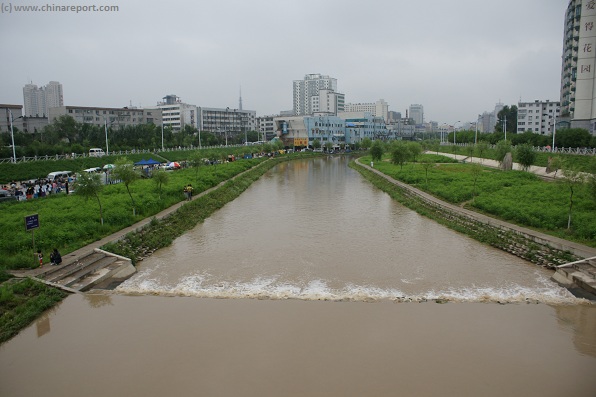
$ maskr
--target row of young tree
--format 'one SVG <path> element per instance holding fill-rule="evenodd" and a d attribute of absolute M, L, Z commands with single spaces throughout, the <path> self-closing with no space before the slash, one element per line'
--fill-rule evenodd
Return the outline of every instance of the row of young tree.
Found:
<path fill-rule="evenodd" d="M 596 148 L 596 136 L 591 135 L 586 129 L 561 129 L 556 131 L 555 136 L 555 147 L 566 148 Z M 492 133 L 476 133 L 475 131 L 466 130 L 455 132 L 455 142 L 459 144 L 461 143 L 472 144 L 478 142 L 485 142 L 494 145 L 501 141 L 505 140 L 505 133 L 499 131 Z M 515 146 L 522 144 L 528 144 L 537 147 L 553 146 L 552 135 L 543 135 L 527 131 L 519 134 L 507 132 L 506 138 Z M 450 132 L 447 139 L 450 142 L 454 142 L 454 133 Z"/>
<path fill-rule="evenodd" d="M 567 230 L 571 227 L 571 222 L 574 200 L 574 196 L 579 188 L 586 188 L 591 199 L 596 203 L 596 157 L 591 159 L 588 171 L 582 170 L 572 161 L 565 161 L 558 155 L 549 160 L 549 167 L 555 174 L 561 169 L 561 180 L 567 188 L 569 193 Z M 375 141 L 370 149 L 370 155 L 374 161 L 381 161 L 385 153 L 390 153 L 390 161 L 402 170 L 404 165 L 409 162 L 418 162 L 418 158 L 424 150 L 439 150 L 438 143 L 427 142 L 424 146 L 417 142 L 397 141 L 386 143 Z M 502 166 L 508 154 L 526 171 L 535 163 L 537 154 L 532 145 L 528 144 L 521 144 L 513 148 L 511 142 L 503 140 L 497 143 L 491 150 L 486 142 L 482 142 L 476 145 L 471 145 L 466 148 L 468 156 L 477 156 L 481 158 L 485 157 L 489 150 L 493 152 L 490 157 L 496 159 Z M 477 164 L 471 164 L 471 172 L 473 176 L 475 197 L 477 179 L 481 173 L 481 166 Z M 434 161 L 424 160 L 419 162 L 425 171 L 427 183 L 429 169 L 434 166 Z"/>
<path fill-rule="evenodd" d="M 51 124 L 33 132 L 23 132 L 14 128 L 14 134 L 15 153 L 17 157 L 27 157 L 74 153 L 84 153 L 93 147 L 106 148 L 106 130 L 104 126 L 81 123 L 76 122 L 71 116 L 66 115 L 55 119 Z M 107 140 L 110 151 L 120 151 L 136 149 L 156 149 L 162 147 L 162 127 L 154 124 L 142 124 L 142 125 L 119 127 L 107 126 Z M 228 144 L 240 144 L 244 142 L 245 134 L 236 134 L 227 136 L 206 131 L 199 132 L 196 128 L 187 125 L 180 132 L 174 132 L 169 126 L 163 129 L 163 143 L 165 148 L 197 146 L 212 146 Z M 10 133 L 0 134 L 0 158 L 8 158 L 13 156 L 12 149 L 12 138 Z M 255 131 L 250 131 L 246 133 L 247 142 L 255 142 L 259 140 L 259 134 Z"/>

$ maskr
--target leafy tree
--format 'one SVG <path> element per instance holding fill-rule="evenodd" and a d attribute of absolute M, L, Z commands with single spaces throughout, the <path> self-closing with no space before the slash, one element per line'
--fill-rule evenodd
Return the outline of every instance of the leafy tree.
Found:
<path fill-rule="evenodd" d="M 83 197 L 87 200 L 90 198 L 95 198 L 98 202 L 100 213 L 100 222 L 102 226 L 104 222 L 103 219 L 103 215 L 102 206 L 99 195 L 104 186 L 101 180 L 101 175 L 97 173 L 92 173 L 82 172 L 77 178 L 75 185 L 75 194 L 79 195 Z"/>
<path fill-rule="evenodd" d="M 430 168 L 434 166 L 434 163 L 429 160 L 423 160 L 421 163 L 422 166 L 425 172 L 425 180 L 427 187 L 428 185 L 428 173 L 430 169 Z"/>
<path fill-rule="evenodd" d="M 360 143 L 360 145 L 363 149 L 368 150 L 372 145 L 372 141 L 370 138 L 366 137 Z"/>
<path fill-rule="evenodd" d="M 370 151 L 373 161 L 381 161 L 384 150 L 383 145 L 381 141 L 375 141 L 372 146 Z"/>
<path fill-rule="evenodd" d="M 321 141 L 319 139 L 315 139 L 312 144 L 312 145 L 314 149 L 318 149 L 321 148 Z"/>
<path fill-rule="evenodd" d="M 332 143 L 327 141 L 326 143 L 325 141 L 325 148 L 327 152 L 331 151 L 331 150 L 333 146 L 333 144 Z"/>
<path fill-rule="evenodd" d="M 131 200 L 133 208 L 133 216 L 136 216 L 135 202 L 130 191 L 130 185 L 140 178 L 139 173 L 134 169 L 134 165 L 132 161 L 129 161 L 126 157 L 118 158 L 115 163 L 115 167 L 112 172 L 115 178 L 121 180 L 124 184 Z"/>
<path fill-rule="evenodd" d="M 411 157 L 414 162 L 417 162 L 417 158 L 422 152 L 422 147 L 419 143 L 415 142 L 409 142 L 407 145 Z"/>
<path fill-rule="evenodd" d="M 535 162 L 536 158 L 536 153 L 533 147 L 529 144 L 521 144 L 516 147 L 516 160 L 521 166 L 523 170 L 527 171 L 530 167 Z"/>
<path fill-rule="evenodd" d="M 405 144 L 401 141 L 397 141 L 392 147 L 391 158 L 393 163 L 400 166 L 400 171 L 403 167 L 403 166 L 410 156 L 410 152 Z"/>
<path fill-rule="evenodd" d="M 477 181 L 479 177 L 482 173 L 482 166 L 478 164 L 472 164 L 470 167 L 473 180 L 473 202 L 475 201 L 476 193 Z"/>
<path fill-rule="evenodd" d="M 555 138 L 555 147 L 566 147 L 575 148 L 586 147 L 590 146 L 590 143 L 592 136 L 587 130 L 578 128 L 572 129 L 561 129 L 556 131 Z"/>
<path fill-rule="evenodd" d="M 488 144 L 485 142 L 480 142 L 476 145 L 475 146 L 476 152 L 478 156 L 481 160 L 481 164 L 482 163 L 484 158 L 484 154 L 488 151 Z"/>
<path fill-rule="evenodd" d="M 517 133 L 517 117 L 518 109 L 516 105 L 512 105 L 511 107 L 506 105 L 497 115 L 497 125 L 496 129 L 502 130 L 503 121 L 506 120 L 506 131 L 512 133 Z"/>
<path fill-rule="evenodd" d="M 583 185 L 585 178 L 584 173 L 580 172 L 577 168 L 569 164 L 564 164 L 563 169 L 563 182 L 569 190 L 570 195 L 569 197 L 568 220 L 567 229 L 569 230 L 571 226 L 572 215 L 573 201 L 573 196 L 576 189 Z"/>
<path fill-rule="evenodd" d="M 555 171 L 554 176 L 555 179 L 557 174 L 558 170 L 560 170 L 562 166 L 562 161 L 561 157 L 557 156 L 552 158 L 551 159 L 550 164 L 550 168 Z"/>
<path fill-rule="evenodd" d="M 162 195 L 161 197 L 162 191 L 162 186 L 168 183 L 169 181 L 169 175 L 165 170 L 159 169 L 158 170 L 154 170 L 152 174 L 152 179 L 156 185 L 157 188 L 159 192 L 159 198 L 161 201 Z"/>
<path fill-rule="evenodd" d="M 511 143 L 508 141 L 502 140 L 497 143 L 495 150 L 495 158 L 501 165 L 506 155 L 506 154 L 511 152 Z"/>

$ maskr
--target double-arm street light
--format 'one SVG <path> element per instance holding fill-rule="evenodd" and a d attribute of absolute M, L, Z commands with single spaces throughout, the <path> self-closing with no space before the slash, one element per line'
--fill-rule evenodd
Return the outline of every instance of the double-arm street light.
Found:
<path fill-rule="evenodd" d="M 455 146 L 456 144 L 456 124 L 460 122 L 461 121 L 456 121 L 454 124 L 454 140 L 453 142 Z"/>

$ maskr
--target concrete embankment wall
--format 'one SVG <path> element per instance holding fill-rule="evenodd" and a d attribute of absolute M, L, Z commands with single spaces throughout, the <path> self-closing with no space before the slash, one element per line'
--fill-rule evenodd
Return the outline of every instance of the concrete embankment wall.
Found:
<path fill-rule="evenodd" d="M 492 218 L 445 202 L 415 188 L 392 178 L 372 168 L 357 161 L 358 166 L 373 173 L 375 178 L 381 178 L 388 182 L 399 191 L 403 204 L 455 230 L 465 234 L 477 240 L 508 252 L 536 264 L 550 268 L 569 262 L 589 257 L 596 256 L 596 249 L 561 239 Z M 386 190 L 382 185 L 377 187 Z"/>

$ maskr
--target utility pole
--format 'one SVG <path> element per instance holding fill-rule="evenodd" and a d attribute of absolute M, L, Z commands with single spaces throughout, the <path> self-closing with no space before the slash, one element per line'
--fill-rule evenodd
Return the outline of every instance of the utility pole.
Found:
<path fill-rule="evenodd" d="M 504 117 L 503 124 L 504 138 L 505 142 L 507 140 L 506 135 L 507 134 L 506 127 L 506 121 L 507 119 L 505 115 Z"/>

